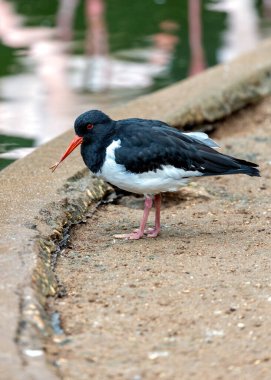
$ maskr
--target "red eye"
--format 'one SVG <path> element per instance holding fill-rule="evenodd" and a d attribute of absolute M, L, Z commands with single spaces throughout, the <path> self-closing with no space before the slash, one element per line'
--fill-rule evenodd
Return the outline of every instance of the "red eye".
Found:
<path fill-rule="evenodd" d="M 88 124 L 87 127 L 88 130 L 90 130 L 94 127 L 93 126 L 92 124 Z"/>

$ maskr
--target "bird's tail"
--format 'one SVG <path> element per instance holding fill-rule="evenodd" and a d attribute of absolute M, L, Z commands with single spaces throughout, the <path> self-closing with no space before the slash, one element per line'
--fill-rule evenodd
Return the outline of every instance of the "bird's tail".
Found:
<path fill-rule="evenodd" d="M 260 177 L 260 172 L 257 164 L 247 161 L 235 158 L 228 156 L 228 157 L 232 158 L 234 162 L 238 164 L 241 167 L 231 169 L 224 173 L 225 175 L 230 174 L 247 174 L 245 175 Z"/>
<path fill-rule="evenodd" d="M 217 175 L 243 174 L 247 174 L 245 175 L 260 177 L 260 173 L 257 164 L 227 155 L 218 152 L 208 147 L 201 150 L 201 156 L 204 160 L 204 175 L 208 176 Z"/>

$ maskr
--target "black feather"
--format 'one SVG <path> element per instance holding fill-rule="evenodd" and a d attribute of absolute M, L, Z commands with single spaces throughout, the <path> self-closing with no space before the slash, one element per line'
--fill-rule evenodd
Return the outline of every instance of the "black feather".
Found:
<path fill-rule="evenodd" d="M 163 165 L 171 165 L 187 171 L 200 171 L 204 176 L 234 174 L 243 173 L 252 176 L 259 176 L 259 172 L 256 164 L 229 156 L 221 153 L 193 138 L 158 121 L 147 121 L 139 119 L 130 119 L 117 122 L 117 131 L 114 139 L 121 139 L 121 147 L 115 150 L 116 162 L 125 166 L 126 170 L 136 173 L 141 173 L 153 170 L 161 169 Z"/>
<path fill-rule="evenodd" d="M 260 176 L 257 164 L 242 160 L 220 153 L 196 139 L 177 130 L 158 120 L 130 119 L 114 121 L 100 111 L 88 111 L 78 117 L 75 122 L 75 129 L 78 135 L 83 137 L 83 142 L 81 147 L 81 151 L 84 161 L 91 171 L 97 173 L 101 168 L 104 162 L 106 154 L 106 148 L 115 140 L 120 140 L 120 147 L 115 150 L 115 158 L 117 163 L 123 165 L 127 171 L 135 173 L 142 173 L 161 169 L 165 165 L 171 165 L 175 167 L 186 171 L 199 172 L 204 176 L 235 174 L 243 173 L 252 176 Z M 91 123 L 94 127 L 89 131 L 86 126 Z"/>

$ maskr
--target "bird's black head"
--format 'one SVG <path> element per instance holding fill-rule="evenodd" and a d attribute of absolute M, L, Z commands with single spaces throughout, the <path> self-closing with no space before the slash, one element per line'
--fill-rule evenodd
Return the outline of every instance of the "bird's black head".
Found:
<path fill-rule="evenodd" d="M 65 158 L 78 146 L 84 142 L 88 142 L 91 141 L 91 137 L 94 131 L 94 127 L 100 125 L 102 126 L 109 125 L 114 122 L 106 115 L 102 112 L 98 110 L 92 110 L 84 113 L 77 117 L 74 124 L 75 131 L 76 135 L 70 144 L 65 152 L 57 163 L 50 168 L 54 171 Z M 97 136 L 97 130 L 96 133 Z"/>
<path fill-rule="evenodd" d="M 101 111 L 97 110 L 93 110 L 85 112 L 76 118 L 74 125 L 76 135 L 80 136 L 81 137 L 85 136 L 95 125 L 106 124 L 111 122 L 111 119 L 105 114 Z"/>

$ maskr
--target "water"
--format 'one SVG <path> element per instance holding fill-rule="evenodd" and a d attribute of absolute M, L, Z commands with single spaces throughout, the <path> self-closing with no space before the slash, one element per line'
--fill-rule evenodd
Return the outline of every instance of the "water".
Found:
<path fill-rule="evenodd" d="M 73 120 L 80 113 L 88 109 L 106 107 L 123 103 L 139 95 L 148 93 L 195 74 L 219 62 L 227 61 L 256 46 L 261 39 L 271 34 L 271 0 L 260 1 L 246 0 L 221 0 L 217 1 L 183 0 L 82 0 L 0 0 L 0 166 L 4 167 L 15 159 L 22 157 L 30 152 L 36 147 L 72 127 Z"/>
<path fill-rule="evenodd" d="M 60 314 L 56 311 L 51 314 L 51 323 L 53 330 L 56 335 L 60 335 L 64 333 L 64 332 L 61 326 Z"/>

